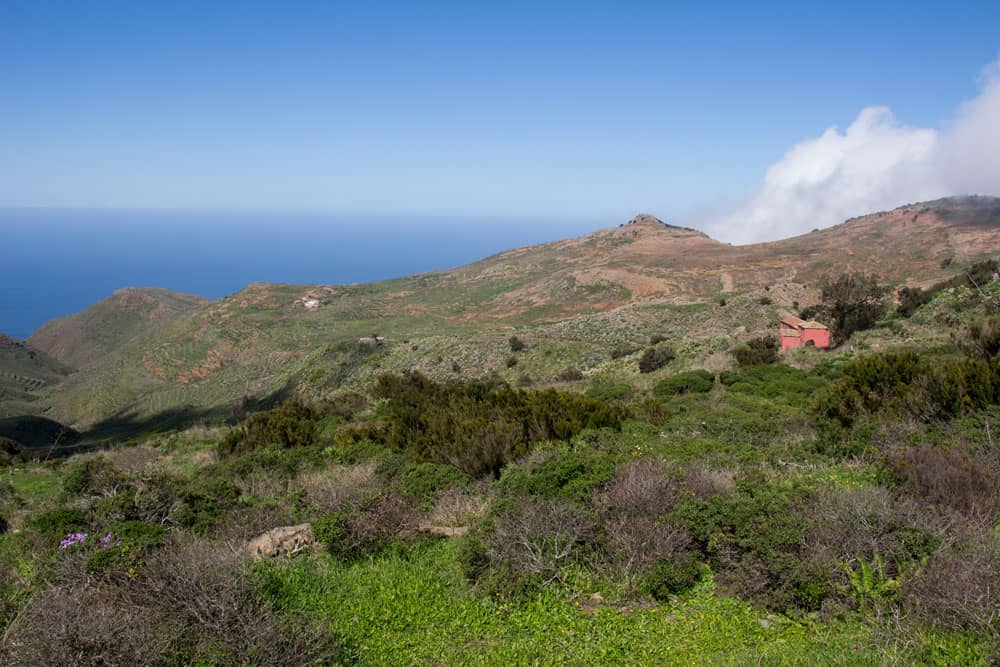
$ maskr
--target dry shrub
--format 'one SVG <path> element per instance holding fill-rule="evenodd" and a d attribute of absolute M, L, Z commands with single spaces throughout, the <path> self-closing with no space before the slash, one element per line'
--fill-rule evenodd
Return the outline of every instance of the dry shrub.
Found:
<path fill-rule="evenodd" d="M 705 499 L 715 496 L 731 496 L 736 490 L 736 471 L 728 469 L 713 469 L 691 464 L 685 468 L 682 482 L 684 490 L 698 498 Z"/>
<path fill-rule="evenodd" d="M 612 561 L 628 575 L 635 575 L 657 562 L 672 562 L 687 551 L 692 541 L 686 528 L 675 525 L 668 515 L 670 510 L 679 497 L 680 489 L 677 472 L 658 459 L 644 459 L 630 462 L 619 468 L 615 479 L 596 498 L 607 539 L 607 551 Z"/>
<path fill-rule="evenodd" d="M 995 453 L 977 453 L 958 448 L 946 449 L 926 445 L 906 448 L 893 455 L 890 460 L 890 464 L 895 473 L 904 481 L 904 487 L 912 494 L 933 504 L 960 512 L 966 516 L 995 522 L 1000 516 L 1000 464 Z"/>
<path fill-rule="evenodd" d="M 914 501 L 880 486 L 865 486 L 854 488 L 835 488 L 820 491 L 806 514 L 809 518 L 806 533 L 806 554 L 810 557 L 821 558 L 830 562 L 852 564 L 861 559 L 869 561 L 878 555 L 889 565 L 900 563 L 926 555 L 936 547 L 945 534 L 945 524 L 918 506 Z"/>
<path fill-rule="evenodd" d="M 490 508 L 491 500 L 489 496 L 452 488 L 440 493 L 428 518 L 428 524 L 436 526 L 459 527 L 471 525 L 478 522 Z"/>
<path fill-rule="evenodd" d="M 140 608 L 158 609 L 179 632 L 174 638 L 175 648 L 182 648 L 187 662 L 234 664 L 285 665 L 327 664 L 336 657 L 337 651 L 329 637 L 301 622 L 295 623 L 281 617 L 256 589 L 252 576 L 240 554 L 208 542 L 200 541 L 185 545 L 174 545 L 163 549 L 150 556 L 137 579 L 127 586 L 127 602 Z"/>
<path fill-rule="evenodd" d="M 36 595 L 5 635 L 0 661 L 12 665 L 136 665 L 163 662 L 172 654 L 177 629 L 160 609 L 129 605 L 112 591 L 102 591 L 76 586 L 51 588 Z"/>
<path fill-rule="evenodd" d="M 160 459 L 160 454 L 155 448 L 144 445 L 121 447 L 105 451 L 102 455 L 114 465 L 127 473 L 134 473 L 143 470 L 156 463 Z"/>
<path fill-rule="evenodd" d="M 373 461 L 359 465 L 349 466 L 336 465 L 323 471 L 312 472 L 301 475 L 295 480 L 294 485 L 303 491 L 308 505 L 326 511 L 333 511 L 360 506 L 368 498 L 378 493 L 380 485 L 376 475 L 376 465 Z"/>
<path fill-rule="evenodd" d="M 379 551 L 398 541 L 414 536 L 422 522 L 422 513 L 408 498 L 397 492 L 388 492 L 373 499 L 359 511 L 352 512 L 342 511 L 333 512 L 313 522 L 313 532 L 317 540 L 327 545 L 331 552 L 343 558 L 349 559 Z"/>
<path fill-rule="evenodd" d="M 285 494 L 290 490 L 291 482 L 286 476 L 262 470 L 256 470 L 233 480 L 247 495 L 263 497 L 273 497 Z"/>
<path fill-rule="evenodd" d="M 970 629 L 987 636 L 1000 637 L 1000 549 L 989 525 L 976 526 L 970 523 L 959 528 L 956 539 L 943 546 L 915 576 L 904 582 L 902 594 L 908 609 L 917 613 L 924 621 L 957 630 Z"/>
<path fill-rule="evenodd" d="M 134 579 L 105 580 L 96 586 L 84 579 L 52 587 L 36 595 L 4 636 L 2 662 L 19 665 L 127 665 L 160 663 L 239 665 L 329 664 L 337 659 L 340 650 L 328 635 L 295 618 L 284 617 L 258 592 L 252 575 L 241 555 L 217 544 L 201 541 L 188 544 L 171 544 L 147 556 Z"/>
<path fill-rule="evenodd" d="M 595 530 L 594 522 L 570 502 L 558 498 L 522 497 L 513 501 L 509 510 L 496 518 L 486 543 L 486 555 L 492 568 L 508 574 L 515 580 L 532 580 L 543 585 L 559 579 L 578 555 L 579 548 L 591 539 Z"/>
<path fill-rule="evenodd" d="M 235 543 L 242 544 L 257 537 L 273 528 L 295 524 L 300 522 L 290 507 L 283 503 L 268 503 L 264 504 L 238 507 L 228 512 L 225 519 L 219 522 L 210 533 L 213 537 Z"/>

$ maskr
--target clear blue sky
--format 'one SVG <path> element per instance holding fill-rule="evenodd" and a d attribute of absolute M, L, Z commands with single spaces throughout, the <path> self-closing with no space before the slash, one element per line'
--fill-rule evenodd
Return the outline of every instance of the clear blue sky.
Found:
<path fill-rule="evenodd" d="M 904 124 L 939 128 L 962 100 L 976 95 L 976 75 L 1000 50 L 1000 2 L 953 3 L 694 3 L 678 9 L 674 3 L 400 2 L 60 2 L 5 0 L 0 4 L 0 206 L 155 207 L 320 210 L 499 216 L 626 216 L 641 209 L 672 217 L 704 205 L 743 197 L 760 184 L 765 169 L 795 143 L 835 124 L 846 126 L 865 105 L 887 105 Z"/>

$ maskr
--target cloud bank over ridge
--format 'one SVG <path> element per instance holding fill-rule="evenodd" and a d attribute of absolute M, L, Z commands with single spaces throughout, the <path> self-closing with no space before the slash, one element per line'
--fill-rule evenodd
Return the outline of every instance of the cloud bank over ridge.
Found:
<path fill-rule="evenodd" d="M 789 237 L 842 222 L 849 217 L 891 208 L 907 203 L 960 194 L 1000 194 L 1000 58 L 982 71 L 979 95 L 961 105 L 952 120 L 942 129 L 910 127 L 899 123 L 887 107 L 866 107 L 844 131 L 832 126 L 820 136 L 796 144 L 779 161 L 769 167 L 762 187 L 733 211 L 697 222 L 712 237 L 735 243 L 749 243 Z"/>

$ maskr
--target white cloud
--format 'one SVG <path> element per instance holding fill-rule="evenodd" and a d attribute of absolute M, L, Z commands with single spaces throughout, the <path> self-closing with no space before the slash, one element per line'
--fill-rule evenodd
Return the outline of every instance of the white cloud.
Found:
<path fill-rule="evenodd" d="M 836 224 L 850 217 L 915 202 L 953 194 L 1000 194 L 1000 60 L 983 70 L 980 95 L 962 105 L 950 124 L 942 130 L 909 127 L 899 123 L 887 107 L 865 107 L 845 132 L 833 126 L 818 137 L 801 142 L 768 168 L 762 188 L 732 212 L 706 220 L 702 226 L 714 238 L 739 244 L 783 238 Z"/>

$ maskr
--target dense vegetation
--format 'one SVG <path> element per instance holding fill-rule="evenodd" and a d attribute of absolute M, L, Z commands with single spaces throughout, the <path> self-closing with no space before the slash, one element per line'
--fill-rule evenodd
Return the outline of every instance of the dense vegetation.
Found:
<path fill-rule="evenodd" d="M 234 426 L 157 435 L 132 446 L 24 465 L 15 449 L 0 494 L 0 610 L 5 628 L 2 659 L 13 664 L 489 664 L 870 663 L 989 664 L 1000 660 L 1000 475 L 996 427 L 1000 414 L 1000 326 L 980 300 L 956 340 L 923 347 L 902 345 L 852 355 L 805 350 L 781 357 L 772 338 L 759 338 L 718 352 L 728 363 L 713 370 L 687 365 L 681 342 L 657 340 L 644 349 L 609 343 L 607 355 L 623 374 L 605 379 L 573 375 L 578 391 L 516 388 L 497 378 L 435 380 L 416 372 L 377 375 L 365 395 L 342 393 L 325 400 L 291 398 Z M 319 547 L 281 558 L 252 560 L 243 549 L 247 541 L 272 528 L 307 523 Z M 529 352 L 501 338 L 521 366 Z M 918 319 L 940 294 L 909 314 Z M 860 323 L 859 314 L 844 314 L 845 327 Z M 649 353 L 656 368 L 635 368 Z"/>

